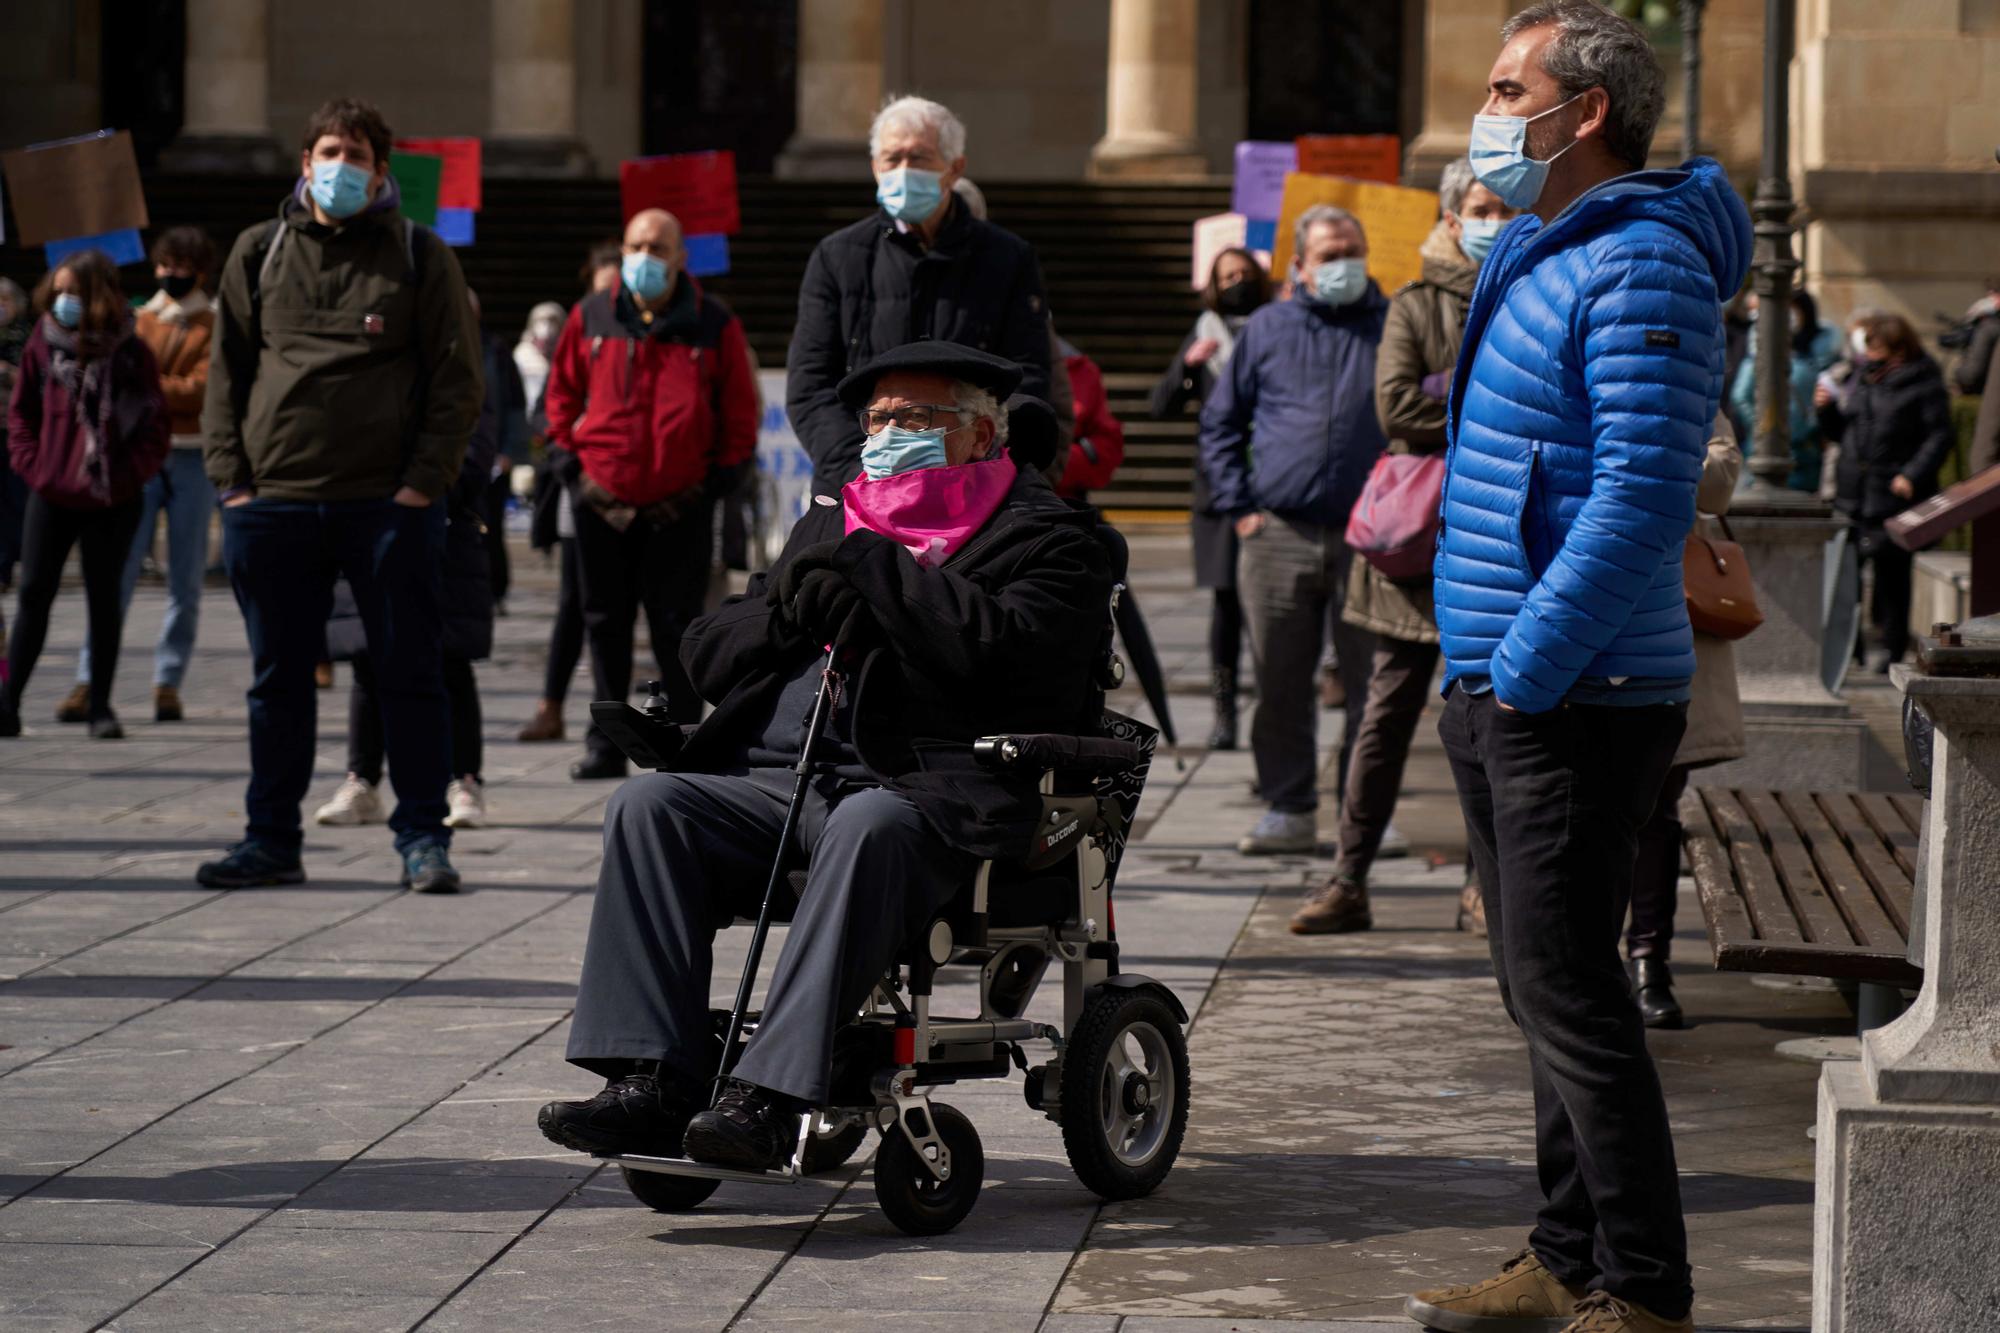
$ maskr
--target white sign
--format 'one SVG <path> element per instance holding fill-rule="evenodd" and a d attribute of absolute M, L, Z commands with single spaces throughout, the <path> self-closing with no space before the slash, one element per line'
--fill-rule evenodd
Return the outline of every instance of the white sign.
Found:
<path fill-rule="evenodd" d="M 792 528 L 811 502 L 812 463 L 793 430 L 786 411 L 786 376 L 782 370 L 759 370 L 759 385 L 764 403 L 756 448 L 757 482 L 755 508 L 756 524 L 751 553 L 752 568 L 768 568 L 775 562 Z"/>

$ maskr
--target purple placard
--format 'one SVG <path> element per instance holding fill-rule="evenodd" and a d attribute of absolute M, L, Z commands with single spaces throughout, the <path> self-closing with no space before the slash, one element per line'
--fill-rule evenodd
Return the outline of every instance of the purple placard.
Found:
<path fill-rule="evenodd" d="M 1294 142 L 1243 141 L 1236 144 L 1234 154 L 1234 183 L 1230 210 L 1252 220 L 1278 218 L 1286 174 L 1297 170 L 1297 151 Z"/>
<path fill-rule="evenodd" d="M 52 269 L 68 256 L 82 251 L 95 250 L 103 252 L 117 265 L 139 263 L 145 259 L 145 251 L 138 229 L 123 229 L 97 235 L 71 238 L 45 243 L 45 264 Z"/>

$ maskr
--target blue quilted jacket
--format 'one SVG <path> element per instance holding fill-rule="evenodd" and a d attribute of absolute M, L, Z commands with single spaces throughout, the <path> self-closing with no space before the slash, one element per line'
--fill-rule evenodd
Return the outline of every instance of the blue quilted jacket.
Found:
<path fill-rule="evenodd" d="M 1632 173 L 1594 188 L 1547 225 L 1527 215 L 1506 228 L 1483 266 L 1471 305 L 1449 405 L 1449 447 L 1434 591 L 1447 683 L 1489 684 L 1503 702 L 1528 714 L 1548 711 L 1581 685 L 1594 700 L 1640 703 L 1692 678 L 1695 657 L 1684 602 L 1681 555 L 1722 385 L 1724 349 L 1719 306 L 1746 275 L 1752 237 L 1748 214 L 1717 163 L 1698 157 L 1679 170 Z"/>

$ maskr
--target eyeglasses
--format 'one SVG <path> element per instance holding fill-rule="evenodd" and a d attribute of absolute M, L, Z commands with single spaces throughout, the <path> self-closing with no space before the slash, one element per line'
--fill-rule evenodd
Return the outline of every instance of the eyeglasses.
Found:
<path fill-rule="evenodd" d="M 865 434 L 872 436 L 881 432 L 892 422 L 906 430 L 927 431 L 933 428 L 936 414 L 967 415 L 967 410 L 957 405 L 914 403 L 891 410 L 863 409 L 857 415 Z"/>

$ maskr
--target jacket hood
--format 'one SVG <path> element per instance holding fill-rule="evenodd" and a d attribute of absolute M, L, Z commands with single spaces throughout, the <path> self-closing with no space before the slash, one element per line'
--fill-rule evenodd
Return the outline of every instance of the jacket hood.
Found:
<path fill-rule="evenodd" d="M 1752 229 L 1748 211 L 1718 162 L 1698 156 L 1677 169 L 1633 172 L 1613 179 L 1585 193 L 1527 243 L 1532 244 L 1601 229 L 1621 221 L 1648 220 L 1671 226 L 1689 238 L 1708 263 L 1719 293 L 1737 292 L 1748 274 L 1752 248 Z M 1531 216 L 1523 224 L 1531 228 L 1539 226 Z"/>
<path fill-rule="evenodd" d="M 1426 238 L 1420 250 L 1422 265 L 1421 281 L 1441 288 L 1467 298 L 1471 296 L 1480 267 L 1466 257 L 1444 219 L 1440 219 Z"/>

